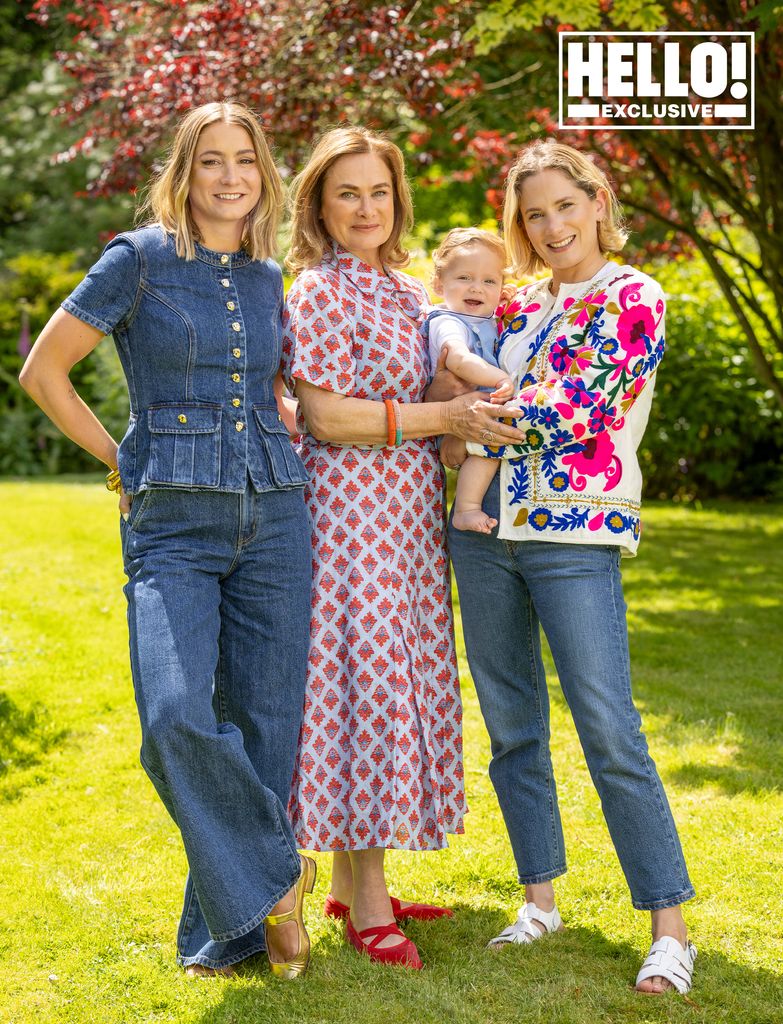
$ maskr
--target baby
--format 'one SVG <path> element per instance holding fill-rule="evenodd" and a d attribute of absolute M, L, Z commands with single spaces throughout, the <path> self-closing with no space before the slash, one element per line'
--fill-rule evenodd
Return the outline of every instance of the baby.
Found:
<path fill-rule="evenodd" d="M 502 298 L 506 257 L 504 242 L 491 232 L 475 228 L 458 228 L 449 232 L 432 255 L 435 271 L 432 288 L 445 302 L 428 312 L 427 321 L 431 365 L 435 368 L 444 345 L 447 350 L 445 365 L 448 370 L 479 389 L 491 392 L 488 397 L 493 403 L 501 404 L 513 397 L 514 389 L 512 379 L 499 369 L 495 355 L 498 333 L 495 311 Z M 497 460 L 469 457 L 463 465 L 458 478 L 453 517 L 454 528 L 489 533 L 497 523 L 481 509 L 483 497 L 497 469 Z"/>

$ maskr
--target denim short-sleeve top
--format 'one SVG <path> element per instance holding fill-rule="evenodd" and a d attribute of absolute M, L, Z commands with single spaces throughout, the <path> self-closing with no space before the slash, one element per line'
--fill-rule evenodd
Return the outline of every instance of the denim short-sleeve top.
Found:
<path fill-rule="evenodd" d="M 113 337 L 129 388 L 130 422 L 117 454 L 124 489 L 133 494 L 156 486 L 243 492 L 249 478 L 258 491 L 302 486 L 308 478 L 278 413 L 272 385 L 281 361 L 282 275 L 272 260 L 253 260 L 246 252 L 218 253 L 196 243 L 196 258 L 188 261 L 176 255 L 174 239 L 154 225 L 116 236 L 82 282 L 62 304 L 66 311 Z"/>

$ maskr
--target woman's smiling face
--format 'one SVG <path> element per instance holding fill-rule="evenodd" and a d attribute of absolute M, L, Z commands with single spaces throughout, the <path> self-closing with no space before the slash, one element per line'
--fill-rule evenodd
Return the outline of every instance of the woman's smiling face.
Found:
<path fill-rule="evenodd" d="M 525 178 L 520 189 L 519 214 L 531 245 L 540 258 L 551 268 L 555 284 L 589 280 L 605 262 L 598 243 L 598 223 L 606 213 L 606 197 L 600 190 L 594 198 L 587 195 L 566 172 L 556 169 L 547 169 Z"/>
<path fill-rule="evenodd" d="M 394 226 L 395 200 L 392 173 L 384 160 L 375 153 L 344 155 L 336 160 L 327 172 L 324 179 L 320 213 L 326 230 L 333 240 L 366 263 L 381 270 L 379 251 L 391 234 Z"/>
<path fill-rule="evenodd" d="M 218 248 L 225 235 L 234 233 L 237 237 L 235 248 L 239 245 L 245 220 L 259 201 L 261 194 L 261 176 L 252 140 L 245 128 L 238 124 L 215 122 L 202 129 L 196 148 L 189 183 L 189 202 L 192 214 L 207 247 Z"/>

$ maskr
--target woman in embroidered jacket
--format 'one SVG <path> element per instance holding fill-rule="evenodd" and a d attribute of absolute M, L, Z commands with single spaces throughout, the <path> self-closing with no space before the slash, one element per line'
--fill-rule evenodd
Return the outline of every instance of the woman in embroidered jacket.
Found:
<path fill-rule="evenodd" d="M 551 275 L 520 288 L 503 317 L 499 364 L 519 381 L 519 394 L 506 408 L 526 435 L 524 443 L 506 447 L 490 436 L 467 449 L 486 460 L 485 520 L 473 533 L 450 529 L 450 548 L 458 582 L 468 659 L 492 743 L 491 775 L 507 825 L 526 901 L 515 922 L 489 945 L 523 944 L 562 927 L 551 881 L 567 869 L 549 749 L 548 699 L 540 650 L 539 625 L 544 629 L 635 907 L 652 911 L 653 946 L 636 980 L 639 991 L 689 990 L 695 950 L 688 938 L 679 905 L 693 895 L 676 828 L 631 696 L 626 620 L 619 568 L 620 553 L 634 555 L 639 541 L 641 477 L 636 452 L 648 418 L 655 374 L 664 350 L 664 296 L 656 282 L 636 269 L 607 261 L 606 253 L 620 251 L 625 240 L 618 203 L 604 174 L 576 150 L 557 143 L 537 143 L 524 150 L 508 177 L 503 224 L 515 272 L 523 276 L 547 267 Z M 440 454 L 446 465 L 461 464 L 466 446 L 447 438 Z"/>

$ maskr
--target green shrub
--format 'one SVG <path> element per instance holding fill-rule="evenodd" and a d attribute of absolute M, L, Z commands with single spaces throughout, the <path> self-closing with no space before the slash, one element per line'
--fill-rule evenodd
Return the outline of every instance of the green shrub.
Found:
<path fill-rule="evenodd" d="M 648 496 L 665 498 L 760 497 L 783 495 L 783 414 L 773 395 L 757 380 L 742 333 L 702 259 L 679 260 L 649 270 L 667 294 L 667 352 L 660 367 L 650 421 L 639 453 Z"/>
<path fill-rule="evenodd" d="M 26 354 L 25 334 L 33 342 L 59 304 L 82 279 L 84 271 L 75 266 L 77 257 L 72 253 L 54 254 L 35 251 L 25 253 L 7 261 L 0 271 L 0 475 L 53 474 L 97 469 L 96 461 L 61 434 L 22 390 L 17 379 Z M 112 344 L 104 342 L 85 360 L 72 369 L 71 379 L 80 395 L 96 412 L 115 437 L 121 437 L 127 423 L 128 399 L 121 368 Z"/>

